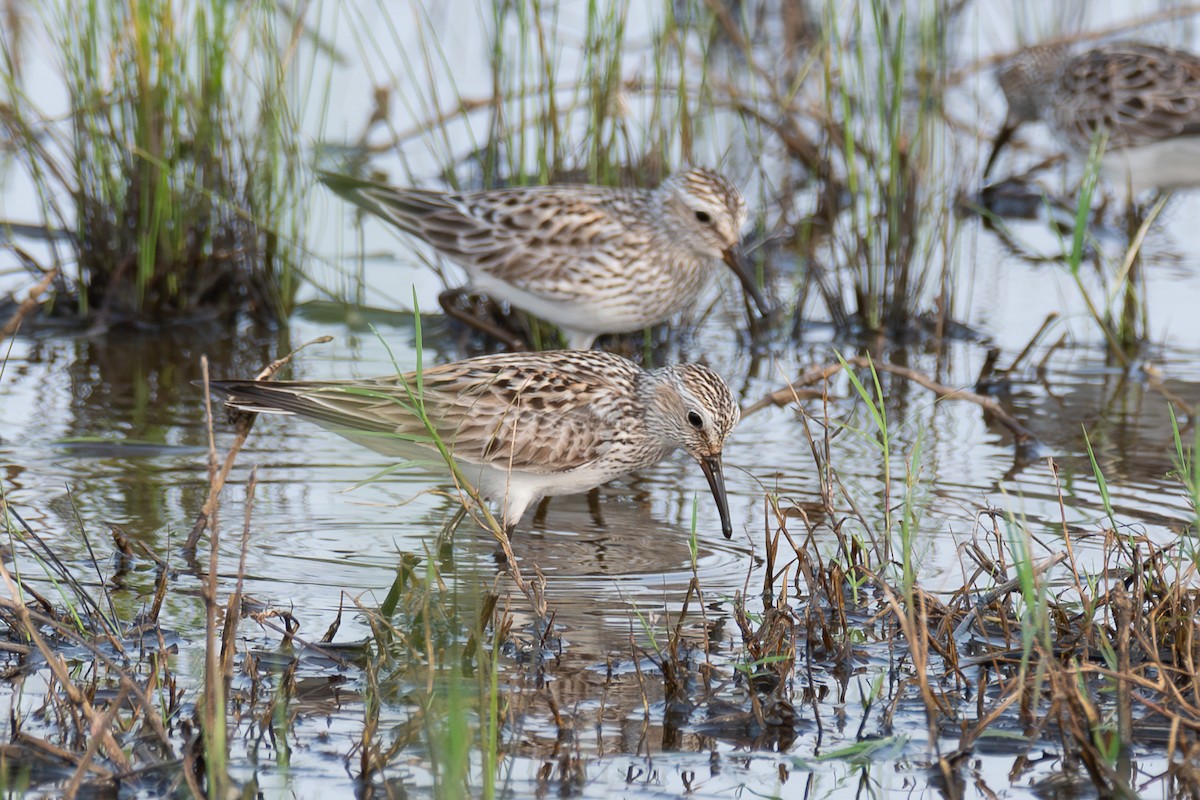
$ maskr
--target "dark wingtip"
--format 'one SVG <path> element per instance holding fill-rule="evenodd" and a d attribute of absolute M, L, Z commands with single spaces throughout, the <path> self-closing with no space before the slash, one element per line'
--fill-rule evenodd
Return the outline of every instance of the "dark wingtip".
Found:
<path fill-rule="evenodd" d="M 318 170 L 317 176 L 321 183 L 339 197 L 361 210 L 386 220 L 404 230 L 421 235 L 404 222 L 403 206 L 398 197 L 395 189 L 384 183 L 341 173 Z"/>
<path fill-rule="evenodd" d="M 208 384 L 212 392 L 229 396 L 248 387 L 252 390 L 263 382 L 249 379 L 231 379 L 229 380 L 210 380 Z M 197 380 L 192 383 L 201 388 L 205 385 L 203 381 Z"/>
<path fill-rule="evenodd" d="M 209 380 L 208 385 L 213 394 L 231 395 L 234 390 L 234 386 L 241 382 L 234 380 Z M 192 385 L 202 389 L 205 387 L 205 381 L 198 379 L 190 381 Z"/>
<path fill-rule="evenodd" d="M 351 198 L 358 192 L 364 189 L 376 187 L 380 184 L 368 180 L 344 174 L 318 169 L 316 174 L 319 181 L 336 194 L 343 197 Z"/>

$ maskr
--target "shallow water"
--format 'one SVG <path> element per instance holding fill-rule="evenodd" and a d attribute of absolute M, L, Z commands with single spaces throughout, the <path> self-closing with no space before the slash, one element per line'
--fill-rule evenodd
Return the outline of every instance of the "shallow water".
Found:
<path fill-rule="evenodd" d="M 892 726 L 882 726 L 866 698 L 892 672 L 883 650 L 865 649 L 846 671 L 818 671 L 796 679 L 820 699 L 823 720 L 800 719 L 787 739 L 670 712 L 648 651 L 683 606 L 693 577 L 704 591 L 704 616 L 691 605 L 684 638 L 721 656 L 739 647 L 732 598 L 761 590 L 765 491 L 802 505 L 821 497 L 811 446 L 794 408 L 770 408 L 745 418 L 724 453 L 735 537 L 723 540 L 703 475 L 682 455 L 604 488 L 594 508 L 584 496 L 557 499 L 519 528 L 513 547 L 522 574 L 542 573 L 554 631 L 541 643 L 537 618 L 498 564 L 492 538 L 468 523 L 458 530 L 452 558 L 437 558 L 435 540 L 458 504 L 445 478 L 416 471 L 379 475 L 391 462 L 312 426 L 280 418 L 260 418 L 224 494 L 220 574 L 226 592 L 236 579 L 249 470 L 258 475 L 245 558 L 245 592 L 270 608 L 290 610 L 304 639 L 316 640 L 343 611 L 336 643 L 366 641 L 372 632 L 352 601 L 376 608 L 389 592 L 402 554 L 437 560 L 450 593 L 469 608 L 489 589 L 511 605 L 512 635 L 499 672 L 517 715 L 505 731 L 500 785 L 512 795 L 699 797 L 938 793 L 920 706 L 902 706 Z M 473 354 L 474 342 L 432 315 L 423 318 L 423 353 L 416 353 L 410 296 L 431 309 L 440 285 L 413 255 L 413 244 L 367 222 L 362 248 L 378 256 L 361 264 L 367 305 L 396 311 L 366 312 L 313 301 L 296 314 L 288 330 L 192 328 L 162 333 L 34 331 L 14 340 L 0 377 L 0 490 L 59 557 L 94 586 L 89 541 L 110 579 L 110 525 L 182 568 L 178 551 L 208 490 L 200 359 L 207 356 L 214 377 L 244 377 L 297 344 L 328 334 L 335 341 L 301 351 L 290 377 L 330 379 L 380 375 Z M 1039 457 L 1019 462 L 1010 434 L 967 402 L 941 401 L 915 385 L 883 377 L 897 476 L 919 442 L 919 526 L 911 545 L 922 585 L 935 592 L 963 585 L 959 545 L 975 536 L 981 510 L 995 509 L 1021 518 L 1050 556 L 1065 523 L 1078 533 L 1101 531 L 1107 516 L 1080 432 L 1087 429 L 1120 525 L 1161 542 L 1173 541 L 1194 517 L 1176 478 L 1169 403 L 1140 372 L 1114 367 L 1065 269 L 1018 258 L 974 218 L 966 218 L 948 267 L 956 273 L 956 316 L 979 335 L 930 345 L 880 345 L 872 357 L 919 370 L 950 386 L 971 387 L 992 345 L 1010 362 L 1051 312 L 1062 318 L 1032 360 L 1014 374 L 1003 405 L 1040 440 Z M 269 792 L 307 797 L 347 792 L 364 713 L 362 671 L 283 647 L 278 629 L 246 619 L 239 630 L 243 646 L 281 670 L 296 657 L 303 696 L 293 699 L 286 766 L 244 727 L 232 771 Z M 1191 403 L 1200 402 L 1200 230 L 1200 192 L 1175 197 L 1147 242 L 1146 275 L 1153 345 L 1142 365 L 1160 372 L 1169 391 Z M 859 351 L 856 342 L 835 339 L 816 304 L 798 340 L 783 325 L 755 349 L 730 330 L 744 328 L 739 302 L 718 301 L 704 323 L 654 352 L 660 360 L 704 359 L 724 376 L 747 406 L 811 366 Z M 968 768 L 963 797 L 1039 796 L 1071 791 L 1042 783 L 1062 768 L 1055 752 L 1010 787 L 1014 747 L 979 743 Z M 871 525 L 885 517 L 884 472 L 876 446 L 844 431 L 831 442 L 833 465 Z M 162 617 L 178 648 L 176 672 L 197 681 L 203 668 L 203 613 L 196 574 L 179 571 Z M 419 796 L 433 792 L 429 753 L 420 744 L 400 753 L 382 779 Z M 319 195 L 322 251 L 333 262 L 358 240 L 350 218 L 335 200 Z M 154 572 L 143 558 L 111 594 L 123 619 L 144 608 L 154 591 Z M 869 420 L 843 375 L 832 382 L 829 418 L 861 429 Z M 959 118 L 983 110 L 998 124 L 999 102 L 985 75 L 961 87 Z M 401 683 L 380 706 L 381 730 L 401 729 L 415 714 Z M 21 683 L 0 683 L 0 708 L 27 713 L 40 688 L 35 674 Z M 367 116 L 349 93 L 336 97 L 330 116 L 353 127 Z M 1043 224 L 1011 222 L 1015 234 L 1035 248 L 1054 245 Z M 1146 746 L 1136 754 L 1144 779 L 1164 769 L 1163 751 Z M 775 289 L 784 298 L 801 278 L 781 255 Z M 1081 565 L 1098 563 L 1102 542 L 1082 536 L 1075 544 Z M 876 735 L 884 746 L 864 755 L 837 757 L 839 748 Z M 984 55 L 970 32 L 988 25 L 987 17 L 962 21 L 971 58 Z M 547 712 L 547 695 L 573 723 L 568 737 Z M 803 405 L 816 434 L 825 411 L 818 401 Z M 1032 367 L 1062 333 L 1068 336 L 1039 373 Z M 959 161 L 982 160 L 974 142 L 960 142 Z M 689 548 L 694 503 L 699 547 L 694 564 Z M 217 449 L 223 453 L 233 434 L 219 419 Z M 535 687 L 521 666 L 543 658 Z M 452 38 L 453 11 L 433 26 Z M 1025 132 L 1034 145 L 1054 149 L 1052 139 Z M 41 585 L 35 564 L 24 563 L 27 579 Z M 724 152 L 717 130 L 705 146 Z M 489 89 L 464 82 L 463 96 Z M 833 553 L 833 537 L 814 544 Z M 733 669 L 719 678 L 733 687 Z"/>

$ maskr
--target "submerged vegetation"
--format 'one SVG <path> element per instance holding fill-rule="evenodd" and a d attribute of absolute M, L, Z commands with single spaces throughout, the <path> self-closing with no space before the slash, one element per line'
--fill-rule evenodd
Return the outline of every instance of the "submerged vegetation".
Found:
<path fill-rule="evenodd" d="M 1009 757 L 1007 780 L 1036 793 L 1200 795 L 1197 621 L 1200 610 L 1200 440 L 1188 394 L 1139 361 L 1151 332 L 1141 246 L 1163 203 L 1135 209 L 1118 254 L 1107 253 L 1097 150 L 1067 198 L 1031 201 L 1052 260 L 1118 375 L 1079 428 L 1050 389 L 1047 363 L 1068 337 L 1040 350 L 1042 336 L 1063 323 L 1054 313 L 1003 370 L 992 347 L 977 380 L 961 380 L 951 341 L 988 339 L 957 318 L 972 259 L 962 257 L 977 211 L 1004 248 L 1034 256 L 975 180 L 982 123 L 950 119 L 947 99 L 963 81 L 950 35 L 966 4 L 951 2 L 675 2 L 605 1 L 485 0 L 479 76 L 434 3 L 281 6 L 208 0 L 30 5 L 31 27 L 1 34 L 6 158 L 33 186 L 49 262 L 8 241 L 47 312 L 70 312 L 101 328 L 244 315 L 286 322 L 301 291 L 307 277 L 308 201 L 317 168 L 390 169 L 389 182 L 468 188 L 561 181 L 653 185 L 682 164 L 718 166 L 742 185 L 758 214 L 748 238 L 763 282 L 782 309 L 763 331 L 714 326 L 731 351 L 749 341 L 742 418 L 772 409 L 794 461 L 752 478 L 757 502 L 739 534 L 738 569 L 705 566 L 697 503 L 682 487 L 671 508 L 691 521 L 680 584 L 621 584 L 633 556 L 604 541 L 588 581 L 613 580 L 623 604 L 593 612 L 627 622 L 619 644 L 589 651 L 591 630 L 562 622 L 554 588 L 519 537 L 511 542 L 459 473 L 445 503 L 469 509 L 484 534 L 419 522 L 421 541 L 397 543 L 385 582 L 345 585 L 326 629 L 302 629 L 308 596 L 255 597 L 278 588 L 246 565 L 265 537 L 258 468 L 244 470 L 252 417 L 237 417 L 229 434 L 216 406 L 166 444 L 208 452 L 209 480 L 155 500 L 154 519 L 109 522 L 102 495 L 55 496 L 50 512 L 26 500 L 32 467 L 0 472 L 0 636 L 11 733 L 0 749 L 0 779 L 7 790 L 227 797 L 294 791 L 301 778 L 367 797 L 585 795 L 597 762 L 628 770 L 610 785 L 661 792 L 667 781 L 643 764 L 687 751 L 709 760 L 714 787 L 730 751 L 768 776 L 746 792 L 826 796 L 857 782 L 862 794 L 888 790 L 880 761 L 954 799 L 1005 791 L 977 760 L 999 752 Z M 1157 537 L 1109 495 L 1123 478 L 1111 455 L 1143 420 L 1120 408 L 1128 382 L 1141 381 L 1173 434 L 1171 485 L 1179 503 Z M 347 55 L 321 40 L 331 16 L 351 30 L 355 58 L 384 61 L 388 71 L 353 88 L 373 99 L 361 138 L 347 147 L 299 124 L 311 85 Z M 933 453 L 970 439 L 929 422 L 952 399 L 974 404 L 1005 463 L 951 523 L 935 512 L 949 499 Z M 139 374 L 104 413 L 153 419 L 152 385 L 195 399 L 208 361 Z M 60 112 L 31 84 L 23 62 L 45 41 L 66 101 Z M 1043 451 L 1033 393 L 1043 384 L 1072 430 Z M 333 519 L 312 517 L 293 539 L 327 526 L 339 545 L 311 562 L 334 570 L 356 559 Z M 620 547 L 666 547 L 670 525 L 642 514 Z M 1059 515 L 1028 518 L 1008 479 L 1023 472 L 1036 497 Z M 957 574 L 928 574 L 924 549 L 954 543 Z M 794 356 L 819 319 L 830 338 L 767 371 L 757 360 L 765 352 Z M 70 378 L 84 399 L 114 368 L 91 365 Z M 672 359 L 675 345 L 649 335 L 621 346 Z M 416 370 L 432 352 L 414 295 Z M 327 759 L 334 779 L 293 771 L 312 751 Z M 290 343 L 274 340 L 223 365 L 230 372 Z M 679 790 L 704 795 L 706 776 L 678 768 Z M 32 298 L 0 330 L 0 344 L 35 313 Z M 754 402 L 756 388 L 788 379 L 800 363 L 800 377 Z M 589 511 L 597 518 L 644 504 L 638 499 Z M 393 129 L 392 97 L 415 123 Z M 125 482 L 164 481 L 157 464 Z M 839 767 L 832 787 L 816 777 L 833 763 Z M 17 367 L 0 361 L 0 392 Z M 55 535 L 81 541 L 68 558 Z M 555 341 L 534 322 L 530 342 Z M 127 463 L 100 448 L 102 467 Z M 66 435 L 55 446 L 96 444 Z"/>

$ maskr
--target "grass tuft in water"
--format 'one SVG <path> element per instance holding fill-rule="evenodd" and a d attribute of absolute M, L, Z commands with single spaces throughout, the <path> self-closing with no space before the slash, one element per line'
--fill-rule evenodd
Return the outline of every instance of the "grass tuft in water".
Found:
<path fill-rule="evenodd" d="M 1127 209 L 1129 242 L 1119 264 L 1111 267 L 1102 263 L 1103 253 L 1090 236 L 1090 225 L 1099 191 L 1102 163 L 1107 143 L 1104 134 L 1098 134 L 1091 143 L 1080 186 L 1070 241 L 1064 243 L 1064 260 L 1090 316 L 1104 338 L 1106 351 L 1127 369 L 1133 362 L 1138 350 L 1145 341 L 1149 327 L 1149 309 L 1145 302 L 1142 273 L 1139 267 L 1141 247 L 1149 229 L 1164 207 L 1169 195 L 1162 194 L 1148 207 L 1142 207 L 1131 198 Z M 1089 289 L 1082 266 L 1089 260 L 1094 261 L 1097 274 L 1104 276 L 1105 286 Z"/>
<path fill-rule="evenodd" d="M 65 114 L 41 106 L 49 87 L 27 85 L 16 64 L 17 53 L 4 52 L 0 82 L 7 104 L 0 118 L 42 200 L 42 214 L 48 226 L 70 231 L 77 261 L 72 288 L 77 313 L 106 324 L 129 319 L 154 321 L 244 311 L 264 320 L 284 320 L 293 304 L 305 256 L 299 243 L 305 222 L 299 198 L 307 190 L 298 124 L 291 102 L 289 29 L 280 25 L 273 6 L 201 0 L 106 3 L 90 0 L 81 4 L 57 2 L 42 5 L 33 17 L 56 52 L 60 86 L 69 99 Z"/>
<path fill-rule="evenodd" d="M 832 319 L 837 325 L 903 334 L 924 314 L 937 278 L 937 265 L 949 262 L 958 229 L 951 212 L 950 187 L 935 180 L 935 165 L 949 158 L 947 143 L 937 134 L 937 87 L 944 79 L 947 66 L 945 37 L 938 35 L 938 16 L 946 11 L 936 1 L 897 6 L 876 0 L 846 9 L 830 1 L 822 9 L 825 37 L 821 44 L 825 85 L 821 98 L 827 130 L 827 158 L 839 173 L 850 198 L 846 213 L 837 216 L 829 243 L 831 261 L 842 265 L 833 288 L 821 288 Z M 941 275 L 938 330 L 943 327 L 953 293 L 947 275 Z M 915 85 L 911 76 L 919 74 L 922 79 Z"/>

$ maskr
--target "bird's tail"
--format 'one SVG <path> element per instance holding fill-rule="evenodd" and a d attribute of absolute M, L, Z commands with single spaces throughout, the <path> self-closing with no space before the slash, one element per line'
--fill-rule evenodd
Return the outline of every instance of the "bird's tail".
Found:
<path fill-rule="evenodd" d="M 226 395 L 227 406 L 247 412 L 295 415 L 378 452 L 410 460 L 440 462 L 440 457 L 430 459 L 430 453 L 437 455 L 432 439 L 410 403 L 407 394 L 397 382 L 335 382 L 227 380 L 211 382 L 212 390 Z"/>
<path fill-rule="evenodd" d="M 393 187 L 383 183 L 327 171 L 318 171 L 318 179 L 334 193 L 365 211 L 386 220 L 407 233 L 421 237 L 425 235 L 421 220 L 434 214 L 455 208 L 445 193 L 429 190 Z"/>

